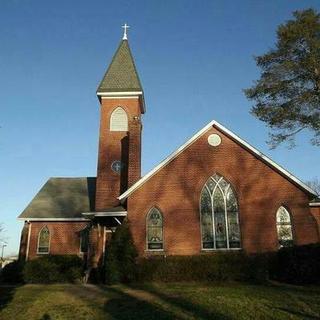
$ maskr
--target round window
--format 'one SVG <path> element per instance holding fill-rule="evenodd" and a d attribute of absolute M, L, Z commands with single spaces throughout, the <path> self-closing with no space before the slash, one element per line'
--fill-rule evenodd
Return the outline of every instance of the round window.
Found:
<path fill-rule="evenodd" d="M 220 145 L 222 140 L 221 141 L 221 137 L 217 134 L 212 134 L 208 136 L 208 141 L 209 145 L 214 146 L 212 147 L 216 147 Z"/>

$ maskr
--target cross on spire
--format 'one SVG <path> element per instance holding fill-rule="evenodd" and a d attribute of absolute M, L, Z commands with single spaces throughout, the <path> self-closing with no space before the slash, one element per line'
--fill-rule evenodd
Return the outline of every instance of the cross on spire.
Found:
<path fill-rule="evenodd" d="M 121 39 L 126 40 L 127 40 L 127 29 L 128 29 L 131 27 L 129 26 L 125 23 L 122 27 L 124 30 L 123 38 Z"/>

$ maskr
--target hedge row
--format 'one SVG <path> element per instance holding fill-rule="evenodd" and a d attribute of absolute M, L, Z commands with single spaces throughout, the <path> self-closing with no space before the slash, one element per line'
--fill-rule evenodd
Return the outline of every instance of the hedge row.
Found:
<path fill-rule="evenodd" d="M 262 282 L 270 279 L 293 284 L 320 284 L 320 244 L 312 244 L 308 245 L 283 248 L 276 252 L 253 255 L 248 255 L 242 252 L 219 252 L 209 255 L 156 257 L 138 260 L 137 269 L 137 281 L 161 281 L 165 282 L 182 281 L 239 281 Z"/>
<path fill-rule="evenodd" d="M 49 255 L 41 257 L 37 259 L 31 260 L 25 263 L 17 261 L 9 264 L 1 271 L 0 278 L 1 282 L 8 283 L 76 283 L 81 281 L 83 277 L 83 263 L 82 259 L 74 255 Z"/>
<path fill-rule="evenodd" d="M 218 252 L 212 255 L 184 256 L 173 256 L 144 259 L 140 259 L 137 264 L 137 281 L 162 281 L 167 282 L 178 281 L 248 281 L 259 282 L 268 280 L 268 255 L 262 255 L 250 256 L 240 252 Z"/>
<path fill-rule="evenodd" d="M 123 251 L 123 243 L 119 240 L 123 237 L 115 237 L 114 246 L 110 248 L 106 266 L 101 272 L 107 283 L 121 282 L 148 281 L 176 282 L 183 281 L 240 281 L 261 282 L 271 279 L 294 284 L 320 284 L 320 244 L 308 245 L 281 249 L 277 252 L 270 254 L 247 255 L 242 252 L 220 252 L 195 256 L 162 256 L 133 259 L 136 254 L 135 250 L 129 249 Z M 8 283 L 17 283 L 21 282 L 32 283 L 55 283 L 67 282 L 71 283 L 80 282 L 83 277 L 83 262 L 78 256 L 54 256 L 48 255 L 25 263 L 15 262 L 7 265 L 1 272 L 0 281 Z M 120 256 L 122 251 L 124 255 Z"/>

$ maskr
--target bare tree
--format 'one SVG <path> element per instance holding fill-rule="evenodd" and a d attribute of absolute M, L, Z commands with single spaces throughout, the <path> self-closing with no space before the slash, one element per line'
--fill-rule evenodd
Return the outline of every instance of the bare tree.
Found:
<path fill-rule="evenodd" d="M 306 182 L 307 185 L 311 188 L 320 196 L 320 179 L 316 177 L 311 180 Z"/>

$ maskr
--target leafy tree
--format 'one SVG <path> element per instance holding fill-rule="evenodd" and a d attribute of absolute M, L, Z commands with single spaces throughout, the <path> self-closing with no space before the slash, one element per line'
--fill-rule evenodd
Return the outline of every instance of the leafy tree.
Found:
<path fill-rule="evenodd" d="M 261 76 L 252 87 L 244 90 L 247 97 L 255 103 L 251 110 L 252 114 L 260 120 L 265 122 L 271 129 L 269 145 L 273 148 L 285 141 L 289 142 L 290 146 L 294 146 L 294 139 L 296 134 L 305 129 L 309 130 L 313 136 L 311 140 L 312 144 L 320 146 L 320 15 L 313 9 L 293 12 L 294 19 L 288 21 L 278 27 L 276 47 L 265 54 L 255 57 L 257 65 L 261 70 Z"/>
<path fill-rule="evenodd" d="M 308 181 L 305 183 L 311 188 L 320 196 L 320 180 L 317 178 L 312 179 L 314 180 Z"/>

